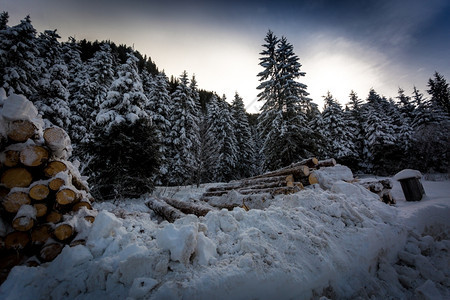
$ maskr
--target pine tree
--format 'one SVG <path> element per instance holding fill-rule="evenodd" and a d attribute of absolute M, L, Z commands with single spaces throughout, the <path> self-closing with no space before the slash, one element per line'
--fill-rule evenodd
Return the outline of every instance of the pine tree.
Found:
<path fill-rule="evenodd" d="M 431 96 L 431 102 L 436 106 L 441 108 L 445 112 L 449 115 L 450 113 L 450 88 L 448 84 L 443 76 L 437 72 L 434 73 L 434 79 L 430 78 L 428 82 L 429 89 L 427 91 Z"/>
<path fill-rule="evenodd" d="M 258 95 L 260 101 L 264 101 L 258 121 L 259 133 L 263 143 L 262 151 L 265 157 L 264 168 L 270 170 L 285 166 L 305 156 L 309 156 L 314 148 L 314 143 L 312 139 L 312 133 L 305 114 L 310 101 L 307 97 L 306 86 L 294 80 L 306 74 L 300 71 L 301 65 L 293 51 L 293 47 L 284 37 L 279 41 L 270 30 L 265 39 L 266 43 L 262 46 L 266 49 L 261 52 L 262 56 L 260 64 L 265 70 L 258 74 L 261 84 L 257 87 L 263 91 Z"/>
<path fill-rule="evenodd" d="M 324 133 L 327 144 L 327 149 L 328 157 L 333 157 L 339 160 L 352 160 L 357 154 L 353 142 L 354 138 L 352 133 L 349 129 L 348 124 L 341 106 L 333 97 L 329 91 L 324 98 L 324 109 L 322 115 L 325 132 Z"/>
<path fill-rule="evenodd" d="M 155 132 L 160 142 L 159 152 L 161 153 L 160 162 L 161 162 L 160 171 L 156 180 L 156 184 L 167 184 L 167 180 L 169 167 L 169 159 L 168 152 L 170 148 L 169 134 L 171 129 L 170 117 L 171 105 L 171 99 L 168 91 L 169 87 L 168 79 L 164 73 L 160 73 L 150 80 L 144 83 L 144 90 L 148 96 L 149 104 L 147 108 L 148 112 L 150 115 L 155 128 Z"/>
<path fill-rule="evenodd" d="M 69 82 L 70 76 L 67 66 L 64 61 L 63 50 L 61 45 L 58 40 L 60 37 L 55 30 L 47 30 L 40 34 L 37 44 L 40 52 L 43 54 L 41 62 L 42 72 L 38 84 L 38 94 L 31 97 L 35 103 L 36 106 L 43 116 L 54 124 L 59 126 L 68 131 L 70 131 L 72 113 L 69 106 Z"/>
<path fill-rule="evenodd" d="M 13 93 L 25 95 L 29 99 L 36 94 L 37 88 L 37 82 L 39 78 L 40 68 L 39 58 L 40 54 L 36 42 L 36 31 L 32 25 L 29 15 L 17 25 L 11 27 L 7 27 L 8 13 L 2 13 L 1 18 L 1 26 L 5 29 L 0 30 L 0 75 L 2 86 L 9 96 Z"/>
<path fill-rule="evenodd" d="M 200 133 L 199 105 L 192 97 L 192 91 L 189 85 L 189 79 L 185 70 L 181 76 L 177 87 L 171 96 L 173 104 L 172 110 L 171 121 L 172 129 L 169 137 L 171 146 L 170 157 L 170 167 L 169 171 L 170 177 L 168 180 L 170 185 L 191 184 L 198 181 L 199 154 L 200 146 Z"/>
<path fill-rule="evenodd" d="M 236 91 L 231 107 L 232 111 L 232 116 L 234 123 L 234 131 L 236 139 L 237 156 L 236 161 L 236 172 L 238 178 L 248 177 L 252 176 L 255 170 L 255 159 L 254 155 L 255 147 L 253 138 L 249 124 L 247 115 L 245 109 L 243 100 Z"/>
<path fill-rule="evenodd" d="M 149 118 L 145 110 L 145 106 L 148 100 L 144 93 L 141 80 L 137 68 L 137 58 L 131 53 L 129 53 L 126 63 L 121 65 L 118 72 L 118 77 L 111 85 L 110 90 L 105 101 L 100 104 L 100 110 L 96 118 L 97 124 L 105 127 L 107 131 L 115 124 L 119 124 L 123 122 L 133 123 L 140 118 Z"/>

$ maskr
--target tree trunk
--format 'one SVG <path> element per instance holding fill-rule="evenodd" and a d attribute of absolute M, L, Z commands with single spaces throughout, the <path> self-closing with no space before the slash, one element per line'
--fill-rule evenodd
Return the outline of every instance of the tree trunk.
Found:
<path fill-rule="evenodd" d="M 146 205 L 151 209 L 158 215 L 162 217 L 166 220 L 172 223 L 177 219 L 182 217 L 186 215 L 185 214 L 179 210 L 169 205 L 164 201 L 157 198 L 152 197 L 149 201 L 146 202 Z"/>
<path fill-rule="evenodd" d="M 27 187 L 31 184 L 32 180 L 32 176 L 30 172 L 26 169 L 21 167 L 17 167 L 19 168 L 14 168 L 6 170 L 2 175 L 0 180 L 2 184 L 6 187 L 10 189 L 16 187 Z"/>
<path fill-rule="evenodd" d="M 23 165 L 31 167 L 36 167 L 44 164 L 48 161 L 49 157 L 49 153 L 48 150 L 41 146 L 34 145 L 30 145 L 26 147 L 20 152 L 20 161 Z"/>
<path fill-rule="evenodd" d="M 32 139 L 37 133 L 37 129 L 35 125 L 31 122 L 27 120 L 16 120 L 9 123 L 8 134 L 8 138 L 16 142 L 25 142 L 29 139 Z"/>

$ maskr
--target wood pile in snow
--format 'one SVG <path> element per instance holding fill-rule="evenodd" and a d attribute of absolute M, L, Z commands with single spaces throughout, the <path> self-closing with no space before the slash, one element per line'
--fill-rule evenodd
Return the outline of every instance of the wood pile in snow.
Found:
<path fill-rule="evenodd" d="M 26 263 L 30 265 L 35 265 L 52 260 L 61 252 L 64 245 L 72 245 L 83 243 L 84 237 L 79 235 L 83 226 L 91 226 L 87 222 L 94 222 L 95 214 L 91 206 L 91 198 L 87 184 L 73 165 L 67 160 L 71 153 L 71 146 L 69 137 L 63 129 L 47 124 L 40 118 L 31 102 L 20 96 L 14 95 L 4 101 L 0 116 L 0 201 L 0 283 L 4 280 L 12 267 L 16 265 Z"/>
<path fill-rule="evenodd" d="M 361 179 L 357 181 L 360 184 L 372 192 L 378 195 L 379 196 L 381 201 L 387 204 L 394 204 L 396 203 L 394 198 L 392 197 L 391 192 L 393 185 L 392 181 L 389 179 L 382 179 L 368 178 L 364 178 L 366 179 Z"/>

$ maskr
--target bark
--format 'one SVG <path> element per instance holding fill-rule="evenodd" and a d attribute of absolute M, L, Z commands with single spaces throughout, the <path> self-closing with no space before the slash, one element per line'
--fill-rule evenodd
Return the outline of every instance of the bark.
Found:
<path fill-rule="evenodd" d="M 29 145 L 20 152 L 20 161 L 23 165 L 31 167 L 35 167 L 40 166 L 44 164 L 48 161 L 49 157 L 49 153 L 47 149 L 41 146 L 33 145 Z"/>
<path fill-rule="evenodd" d="M 33 200 L 40 201 L 46 199 L 50 192 L 50 191 L 47 185 L 43 184 L 37 184 L 33 186 L 32 186 L 29 191 L 29 195 Z"/>
<path fill-rule="evenodd" d="M 241 190 L 238 192 L 244 195 L 257 194 L 262 194 L 267 193 L 273 195 L 285 194 L 286 195 L 294 193 L 300 191 L 300 188 L 296 186 L 292 187 L 289 187 L 286 186 L 282 187 L 267 188 L 259 189 L 255 189 Z"/>
<path fill-rule="evenodd" d="M 10 192 L 5 198 L 3 201 L 3 205 L 6 211 L 10 213 L 17 213 L 22 205 L 26 205 L 31 203 L 31 200 L 27 193 L 23 192 Z"/>
<path fill-rule="evenodd" d="M 9 123 L 8 134 L 7 134 L 9 139 L 13 140 L 15 142 L 25 142 L 29 139 L 33 139 L 37 134 L 37 127 L 31 122 L 27 120 L 16 120 Z"/>
<path fill-rule="evenodd" d="M 14 168 L 6 170 L 2 175 L 0 180 L 2 184 L 6 187 L 12 189 L 10 188 L 19 187 L 27 187 L 31 184 L 32 180 L 32 175 L 27 169 L 20 167 L 16 167 L 18 168 Z"/>
<path fill-rule="evenodd" d="M 164 201 L 160 199 L 152 197 L 149 201 L 146 202 L 146 205 L 151 209 L 158 215 L 162 217 L 166 220 L 172 223 L 173 222 L 177 219 L 182 217 L 186 215 L 178 209 L 175 208 L 169 205 Z"/>
<path fill-rule="evenodd" d="M 62 172 L 67 170 L 67 167 L 63 162 L 59 161 L 50 161 L 44 169 L 44 173 L 46 177 L 50 178 L 55 176 L 57 173 Z"/>
<path fill-rule="evenodd" d="M 214 192 L 225 191 L 227 192 L 231 190 L 238 190 L 244 188 L 248 188 L 254 186 L 266 186 L 272 184 L 278 184 L 281 186 L 286 186 L 289 182 L 293 181 L 293 176 L 288 174 L 289 175 L 284 175 L 278 176 L 268 177 L 244 179 L 239 181 L 231 182 L 227 184 L 219 186 L 209 188 L 206 192 Z"/>
<path fill-rule="evenodd" d="M 287 168 L 294 168 L 299 166 L 304 165 L 310 168 L 316 168 L 319 163 L 318 159 L 314 157 L 313 157 L 306 159 L 296 163 L 294 163 L 288 166 Z"/>
<path fill-rule="evenodd" d="M 286 175 L 284 176 L 293 175 L 295 181 L 296 181 L 300 178 L 302 178 L 308 176 L 310 172 L 309 168 L 305 165 L 301 165 L 291 168 L 287 168 L 278 170 L 253 177 L 251 178 L 263 178 Z"/>

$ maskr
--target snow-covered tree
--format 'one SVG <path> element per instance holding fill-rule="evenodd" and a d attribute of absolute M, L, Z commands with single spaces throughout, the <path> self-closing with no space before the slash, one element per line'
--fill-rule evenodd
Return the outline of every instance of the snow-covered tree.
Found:
<path fill-rule="evenodd" d="M 439 107 L 448 114 L 450 114 L 450 89 L 449 85 L 446 80 L 442 75 L 435 71 L 434 78 L 429 78 L 428 84 L 428 88 L 427 92 L 431 95 L 431 101 L 435 106 Z"/>
<path fill-rule="evenodd" d="M 261 91 L 258 96 L 258 100 L 264 102 L 258 121 L 259 134 L 263 142 L 262 151 L 265 157 L 264 168 L 270 170 L 285 166 L 305 156 L 310 156 L 313 149 L 312 133 L 305 114 L 310 101 L 307 97 L 306 86 L 296 81 L 297 78 L 305 75 L 300 69 L 301 65 L 293 51 L 293 46 L 283 37 L 280 41 L 270 30 L 266 36 L 260 64 L 265 69 L 257 75 L 261 83 L 258 87 Z"/>
<path fill-rule="evenodd" d="M 353 134 L 349 129 L 345 114 L 341 106 L 333 97 L 329 91 L 324 98 L 324 109 L 322 115 L 324 128 L 324 132 L 327 148 L 328 157 L 333 157 L 339 160 L 353 158 L 357 155 L 353 141 L 354 139 Z"/>
<path fill-rule="evenodd" d="M 240 178 L 252 176 L 255 169 L 255 144 L 248 121 L 243 100 L 236 91 L 231 107 L 232 113 L 232 117 L 234 124 L 234 132 L 236 139 L 237 148 L 236 169 L 237 176 Z"/>
<path fill-rule="evenodd" d="M 189 85 L 189 79 L 185 70 L 180 77 L 176 90 L 172 93 L 171 97 L 173 102 L 171 118 L 170 120 L 172 128 L 169 137 L 171 147 L 170 152 L 170 168 L 169 170 L 170 178 L 168 178 L 169 184 L 177 185 L 182 184 L 190 184 L 198 181 L 199 152 L 200 148 L 200 133 L 199 104 L 192 97 L 192 90 Z"/>
<path fill-rule="evenodd" d="M 33 101 L 43 117 L 66 130 L 70 131 L 72 113 L 69 104 L 69 81 L 70 77 L 68 69 L 63 57 L 63 49 L 58 40 L 60 37 L 55 30 L 47 30 L 40 34 L 37 45 L 42 56 L 41 63 L 42 72 L 38 84 L 38 91 L 37 95 L 32 96 Z"/>
<path fill-rule="evenodd" d="M 167 180 L 169 167 L 169 154 L 170 144 L 169 136 L 171 129 L 170 117 L 171 105 L 171 99 L 168 91 L 169 87 L 168 79 L 164 73 L 160 73 L 150 80 L 146 82 L 144 85 L 149 100 L 147 109 L 155 128 L 155 132 L 160 142 L 159 152 L 161 153 L 160 161 L 161 161 L 160 171 L 156 180 L 157 184 L 167 184 Z"/>
<path fill-rule="evenodd" d="M 8 14 L 4 12 L 1 16 L 0 43 L 0 73 L 1 85 L 10 96 L 13 93 L 25 95 L 29 99 L 36 95 L 37 87 L 37 82 L 39 78 L 40 68 L 39 58 L 40 54 L 36 42 L 36 31 L 32 25 L 29 15 L 17 25 L 10 27 L 7 26 Z"/>
<path fill-rule="evenodd" d="M 114 80 L 107 95 L 106 100 L 100 104 L 100 110 L 96 118 L 97 124 L 105 127 L 106 131 L 110 129 L 112 125 L 124 122 L 133 123 L 140 118 L 149 118 L 145 110 L 145 106 L 148 100 L 143 90 L 142 82 L 138 73 L 136 57 L 131 53 L 129 53 L 126 63 L 121 65 L 118 72 L 118 78 Z"/>

